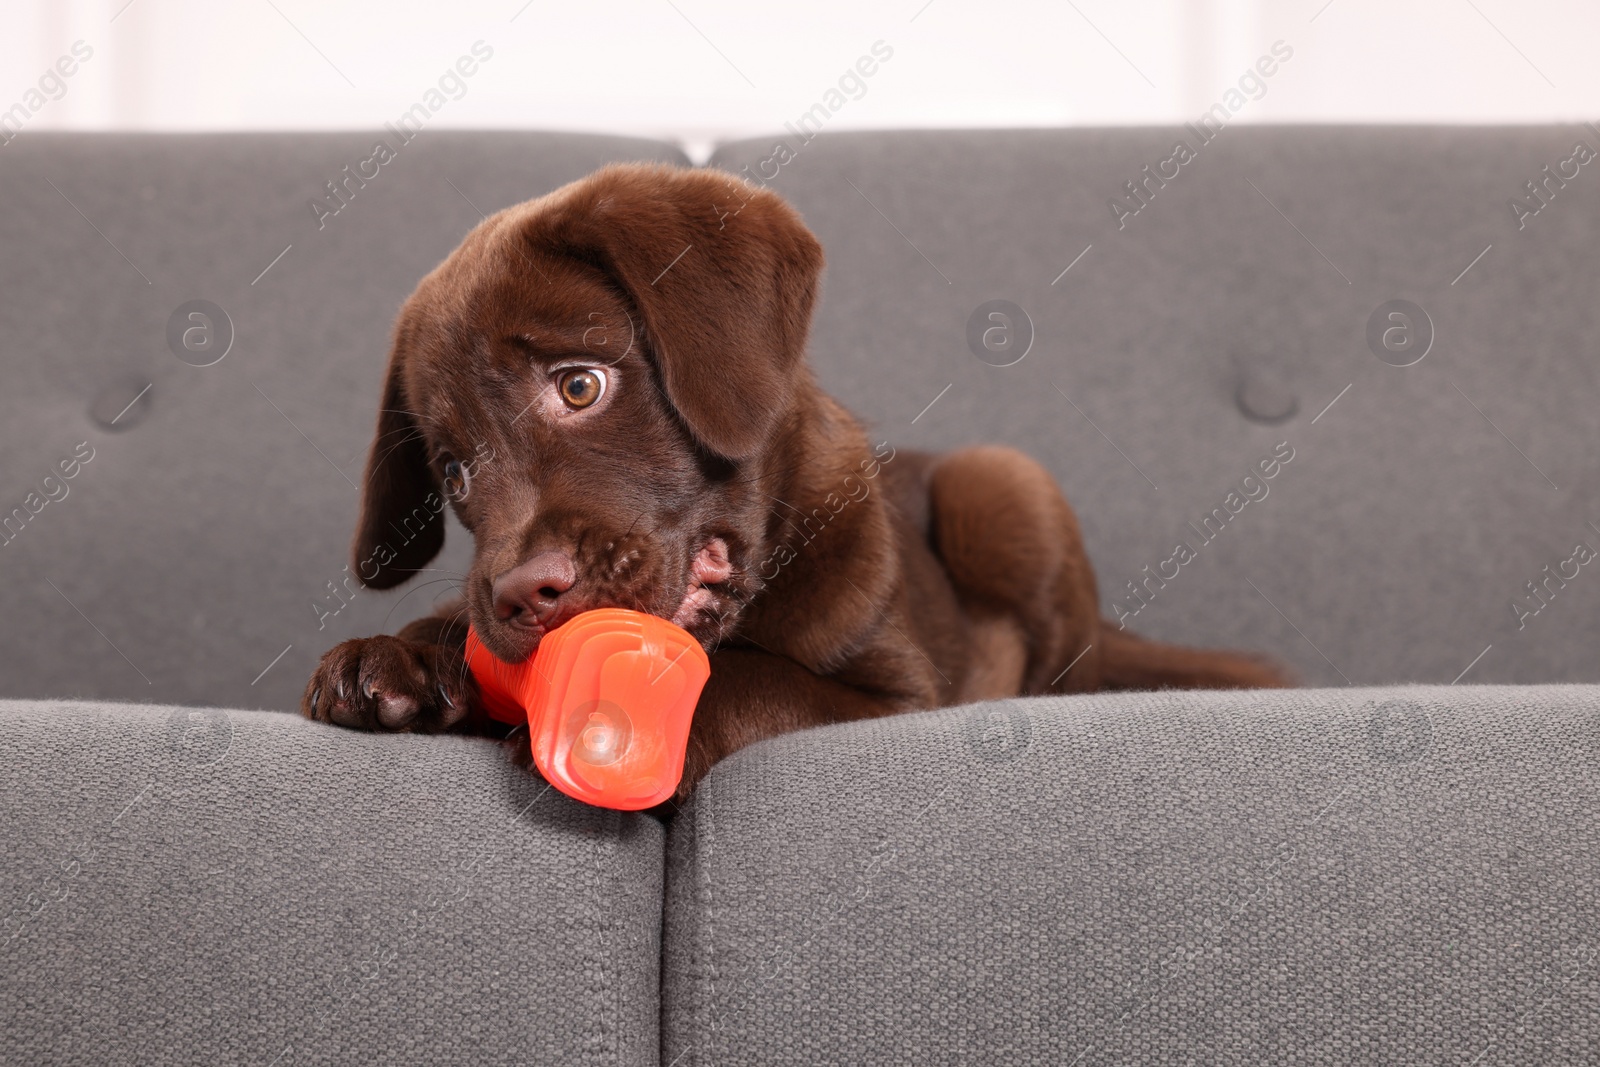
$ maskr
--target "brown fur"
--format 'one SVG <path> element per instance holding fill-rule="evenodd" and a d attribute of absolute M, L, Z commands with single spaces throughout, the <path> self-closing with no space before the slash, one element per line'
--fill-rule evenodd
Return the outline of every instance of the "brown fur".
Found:
<path fill-rule="evenodd" d="M 511 661 L 530 653 L 543 630 L 500 617 L 495 580 L 534 559 L 571 559 L 577 581 L 558 597 L 561 613 L 614 604 L 671 617 L 698 587 L 707 604 L 685 623 L 712 654 L 712 676 L 697 710 L 680 798 L 719 760 L 748 743 L 795 729 L 997 696 L 1158 687 L 1255 687 L 1287 684 L 1276 667 L 1249 657 L 1153 644 L 1101 622 L 1094 578 L 1075 519 L 1053 479 L 1038 463 L 1011 449 L 981 446 L 937 457 L 873 444 L 853 417 L 817 387 L 803 356 L 823 260 L 818 242 L 781 198 L 716 172 L 622 164 L 489 218 L 420 284 L 399 315 L 353 550 L 359 576 L 371 587 L 390 588 L 423 569 L 441 547 L 445 462 L 472 459 L 464 493 L 449 502 L 477 545 L 460 605 L 385 636 L 345 642 L 327 653 L 304 692 L 304 715 L 364 729 L 495 731 L 479 713 L 461 652 L 467 618 L 493 652 Z M 565 406 L 553 384 L 574 366 L 605 372 L 606 392 L 590 409 Z M 696 562 L 713 542 L 725 545 L 731 572 L 717 582 L 699 582 Z"/>

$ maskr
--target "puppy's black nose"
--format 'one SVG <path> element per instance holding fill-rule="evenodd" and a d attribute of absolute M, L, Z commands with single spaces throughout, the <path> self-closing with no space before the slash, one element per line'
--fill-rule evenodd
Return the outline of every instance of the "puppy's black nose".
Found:
<path fill-rule="evenodd" d="M 493 606 L 498 619 L 529 626 L 548 626 L 561 615 L 560 597 L 576 583 L 575 567 L 571 557 L 560 551 L 546 551 L 499 575 L 492 584 Z"/>

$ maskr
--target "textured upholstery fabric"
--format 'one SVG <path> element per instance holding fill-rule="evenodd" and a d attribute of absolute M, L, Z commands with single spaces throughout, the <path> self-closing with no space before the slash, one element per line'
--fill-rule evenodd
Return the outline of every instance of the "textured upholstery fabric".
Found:
<path fill-rule="evenodd" d="M 1168 129 L 823 134 L 764 171 L 820 235 L 829 261 L 812 350 L 824 383 L 896 443 L 943 448 L 977 441 L 1007 441 L 1043 459 L 1062 482 L 1081 519 L 1108 615 L 1131 598 L 1126 583 L 1177 570 L 1128 624 L 1155 637 L 1273 650 L 1312 684 L 1448 683 L 1492 644 L 1463 682 L 1600 681 L 1600 572 L 1568 563 L 1578 542 L 1600 551 L 1600 301 L 1600 170 L 1584 164 L 1520 230 L 1508 202 L 1571 156 L 1575 141 L 1600 151 L 1600 133 L 1575 128 L 1230 128 L 1202 147 L 1190 132 Z M 1015 302 L 1033 321 L 1033 349 L 1015 366 L 988 366 L 969 351 L 965 327 L 982 301 Z M 1369 317 L 1393 298 L 1420 304 L 1437 335 L 1422 361 L 1404 369 L 1378 361 L 1365 340 Z M 1282 441 L 1295 458 L 1207 544 L 1191 531 Z M 1180 137 L 1199 150 L 1121 229 L 1107 202 L 1168 157 Z M 1578 572 L 1522 630 L 1512 604 L 1549 566 Z M 759 176 L 774 156 L 772 139 L 723 146 L 712 164 Z M 1236 395 L 1242 383 L 1258 419 L 1297 403 L 1294 415 L 1274 426 L 1243 414 Z M 1162 567 L 1181 539 L 1198 553 L 1190 564 Z"/>
<path fill-rule="evenodd" d="M 1600 829 L 1593 813 L 1600 796 L 1600 688 L 1485 686 L 1103 696 L 1004 702 L 815 730 L 762 743 L 715 767 L 669 832 L 663 1062 L 677 1063 L 1133 1064 L 1592 1063 L 1600 1056 Z"/>
<path fill-rule="evenodd" d="M 685 160 L 670 146 L 605 137 L 426 132 L 318 224 L 307 203 L 371 154 L 371 135 L 25 136 L 0 159 L 0 421 L 6 441 L 0 516 L 66 487 L 0 544 L 4 695 L 72 700 L 2 703 L 0 1024 L 4 1062 L 579 1062 L 688 1063 L 1592 1062 L 1599 1053 L 1595 686 L 1327 689 L 1271 694 L 1170 694 L 1007 702 L 813 732 L 760 745 L 717 767 L 664 843 L 657 822 L 578 807 L 510 769 L 487 743 L 362 735 L 227 707 L 290 708 L 323 649 L 424 613 L 467 559 L 457 528 L 428 583 L 337 600 L 391 318 L 407 292 L 483 213 L 546 191 L 614 159 Z M 1587 165 L 1519 228 L 1506 202 L 1600 132 L 1584 129 L 1229 129 L 1120 225 L 1106 205 L 1185 134 L 1168 130 L 823 134 L 772 179 L 822 237 L 830 262 L 812 350 L 823 381 L 898 446 L 1008 441 L 1044 459 L 1077 505 L 1110 613 L 1156 637 L 1272 650 L 1314 683 L 1600 682 L 1600 576 L 1565 566 L 1579 541 L 1600 548 L 1597 172 Z M 1415 366 L 1380 363 L 1365 336 L 1375 309 L 1401 298 L 1424 308 L 1437 339 Z M 1020 363 L 993 367 L 968 349 L 973 310 L 1001 298 L 1026 311 L 1035 340 Z M 199 298 L 225 309 L 235 340 L 215 366 L 193 367 L 168 350 L 173 312 Z M 1294 455 L 1210 542 L 1192 532 L 1283 441 Z M 1200 548 L 1139 603 L 1125 586 L 1168 560 L 1179 538 Z M 771 155 L 767 140 L 724 147 L 714 162 L 735 170 Z M 69 482 L 44 482 L 82 443 L 94 450 Z"/>
<path fill-rule="evenodd" d="M 0 666 L 6 696 L 117 699 L 233 707 L 292 708 L 321 653 L 343 638 L 391 630 L 427 610 L 469 558 L 465 536 L 455 526 L 431 579 L 393 595 L 364 592 L 322 624 L 315 604 L 338 610 L 355 516 L 359 480 L 374 425 L 390 329 L 401 300 L 485 213 L 536 196 L 618 158 L 684 161 L 674 148 L 649 142 L 579 135 L 423 132 L 358 188 L 347 176 L 372 155 L 373 134 L 198 135 L 27 135 L 6 146 L 0 173 L 0 417 L 5 443 L 0 516 L 53 490 L 42 482 L 85 441 L 94 457 L 0 548 L 5 584 Z M 169 317 L 192 299 L 219 305 L 233 323 L 233 348 L 213 366 L 193 367 L 168 350 Z M 348 203 L 319 223 L 309 203 L 343 181 Z M 110 429 L 108 423 L 148 384 L 150 390 Z"/>
<path fill-rule="evenodd" d="M 6 1064 L 349 1063 L 471 1064 L 500 1063 L 655 1064 L 656 1051 L 662 831 L 658 820 L 581 806 L 515 769 L 489 741 L 361 735 L 278 714 L 181 708 L 0 702 L 3 927 L 0 972 L 0 1057 Z"/>

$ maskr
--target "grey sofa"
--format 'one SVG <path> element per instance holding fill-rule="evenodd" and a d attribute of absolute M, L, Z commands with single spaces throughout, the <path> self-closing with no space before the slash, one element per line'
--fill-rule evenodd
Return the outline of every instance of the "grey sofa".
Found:
<path fill-rule="evenodd" d="M 765 178 L 799 207 L 830 256 L 812 350 L 822 381 L 898 447 L 1010 441 L 1045 460 L 1078 507 L 1108 615 L 1159 638 L 1265 650 L 1294 666 L 1308 688 L 1276 693 L 1154 693 L 1007 701 L 790 735 L 731 757 L 672 820 L 586 809 L 512 769 L 487 741 L 346 733 L 288 715 L 319 653 L 344 637 L 393 630 L 447 592 L 468 548 L 456 527 L 433 573 L 394 595 L 349 589 L 345 555 L 390 321 L 401 298 L 483 213 L 546 191 L 615 158 L 689 162 L 667 144 L 568 135 L 426 133 L 365 179 L 372 135 L 26 136 L 0 149 L 0 423 L 5 433 L 1 706 L 0 1059 L 7 1063 L 1439 1063 L 1593 1063 L 1599 1054 L 1600 577 L 1589 563 L 1600 543 L 1600 178 L 1573 157 L 1593 128 L 1228 128 L 1181 166 L 1164 163 L 1190 129 L 822 134 L 774 165 L 772 139 L 722 146 L 711 164 Z M 981 343 L 997 299 L 1011 336 Z"/>

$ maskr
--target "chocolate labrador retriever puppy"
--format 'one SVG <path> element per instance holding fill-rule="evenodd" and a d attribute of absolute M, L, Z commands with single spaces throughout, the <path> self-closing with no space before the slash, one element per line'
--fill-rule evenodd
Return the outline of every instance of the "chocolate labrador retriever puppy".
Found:
<path fill-rule="evenodd" d="M 1278 670 L 1254 657 L 1157 645 L 1100 620 L 1095 579 L 1073 514 L 1048 471 L 1023 454 L 999 446 L 923 455 L 872 443 L 858 421 L 815 383 L 804 354 L 824 256 L 817 240 L 779 196 L 715 171 L 621 164 L 488 218 L 420 284 L 399 315 L 366 475 L 353 559 L 366 586 L 388 589 L 419 573 L 442 547 L 445 506 L 476 539 L 461 602 L 390 635 L 343 642 L 324 656 L 302 697 L 306 717 L 367 730 L 494 733 L 499 728 L 479 712 L 462 653 L 468 619 L 490 651 L 510 663 L 528 657 L 544 635 L 583 610 L 616 605 L 665 616 L 690 631 L 711 654 L 712 674 L 693 723 L 680 801 L 718 760 L 759 739 L 807 727 L 1004 696 L 1165 687 L 1260 687 L 1286 684 Z"/>

